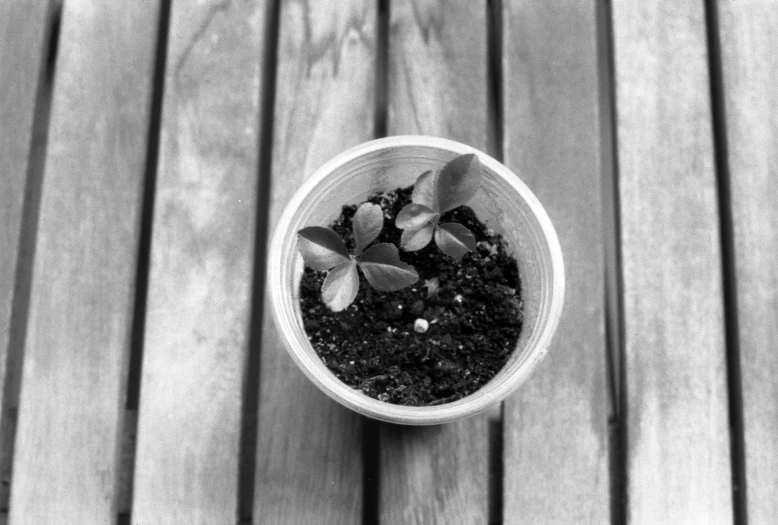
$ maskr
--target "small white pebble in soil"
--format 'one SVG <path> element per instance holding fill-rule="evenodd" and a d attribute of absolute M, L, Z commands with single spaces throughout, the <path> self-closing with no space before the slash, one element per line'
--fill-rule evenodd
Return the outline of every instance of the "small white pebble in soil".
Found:
<path fill-rule="evenodd" d="M 387 330 L 388 332 L 392 332 L 392 328 L 391 326 L 387 326 Z"/>
<path fill-rule="evenodd" d="M 355 363 L 355 361 L 354 362 L 353 360 L 348 362 L 352 365 L 356 364 Z"/>
<path fill-rule="evenodd" d="M 455 303 L 460 304 L 460 305 L 463 303 L 464 299 L 462 295 L 461 294 L 457 294 L 453 299 Z"/>
<path fill-rule="evenodd" d="M 434 277 L 425 281 L 423 286 L 427 288 L 427 298 L 436 298 L 438 295 L 440 287 L 440 282 L 438 277 Z"/>
<path fill-rule="evenodd" d="M 425 319 L 419 318 L 415 320 L 414 328 L 415 332 L 420 333 L 424 333 L 428 330 L 429 326 L 429 323 Z"/>
<path fill-rule="evenodd" d="M 381 393 L 383 394 L 379 394 L 378 397 L 379 401 L 383 401 L 384 402 L 388 401 L 390 397 L 389 394 L 385 393 Z"/>
<path fill-rule="evenodd" d="M 397 308 L 401 310 L 403 309 L 403 307 L 400 303 L 398 306 L 397 304 Z"/>

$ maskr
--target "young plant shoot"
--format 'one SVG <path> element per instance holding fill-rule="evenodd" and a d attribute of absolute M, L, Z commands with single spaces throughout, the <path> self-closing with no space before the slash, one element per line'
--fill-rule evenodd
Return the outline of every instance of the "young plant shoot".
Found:
<path fill-rule="evenodd" d="M 444 166 L 440 172 L 428 171 L 420 175 L 415 184 L 411 198 L 412 202 L 403 208 L 398 215 L 395 223 L 397 227 L 404 230 L 401 239 L 401 247 L 407 251 L 416 251 L 426 247 L 433 238 L 440 251 L 458 260 L 467 252 L 475 250 L 476 244 L 474 237 L 466 227 L 457 223 L 438 224 L 441 215 L 468 202 L 475 194 L 480 185 L 481 175 L 481 165 L 477 156 L 473 154 L 459 155 Z"/>
<path fill-rule="evenodd" d="M 383 229 L 384 216 L 380 206 L 365 202 L 357 210 L 353 218 L 352 230 L 355 241 L 355 255 L 350 255 L 343 240 L 332 229 L 316 226 L 307 227 L 298 231 L 298 247 L 306 265 L 317 271 L 329 271 L 322 285 L 322 301 L 334 312 L 342 311 L 354 301 L 359 289 L 359 279 L 357 267 L 361 269 L 370 285 L 379 291 L 396 291 L 415 283 L 419 277 L 414 267 L 400 261 L 397 247 L 388 243 L 378 243 L 363 252 L 367 246 L 375 240 Z"/>

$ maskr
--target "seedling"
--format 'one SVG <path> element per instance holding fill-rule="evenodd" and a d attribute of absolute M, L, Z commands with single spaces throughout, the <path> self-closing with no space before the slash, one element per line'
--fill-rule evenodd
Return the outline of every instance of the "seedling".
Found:
<path fill-rule="evenodd" d="M 355 300 L 359 288 L 359 279 L 357 267 L 361 269 L 370 285 L 379 291 L 396 291 L 415 283 L 419 277 L 414 267 L 399 260 L 399 251 L 394 245 L 387 243 L 378 243 L 363 252 L 365 248 L 377 238 L 383 228 L 383 212 L 379 205 L 364 202 L 357 210 L 353 218 L 352 230 L 356 246 L 356 255 L 350 255 L 343 240 L 332 229 L 316 226 L 307 227 L 298 231 L 298 246 L 306 265 L 317 271 L 329 271 L 322 285 L 322 300 L 334 312 L 342 311 Z"/>
<path fill-rule="evenodd" d="M 415 184 L 411 199 L 412 203 L 405 206 L 398 215 L 395 223 L 397 227 L 404 230 L 401 239 L 401 247 L 407 251 L 417 251 L 427 246 L 434 236 L 436 244 L 441 251 L 458 260 L 467 252 L 475 250 L 476 244 L 472 233 L 463 225 L 456 223 L 438 223 L 442 214 L 466 203 L 474 196 L 480 185 L 481 175 L 481 165 L 477 156 L 473 154 L 459 155 L 444 166 L 440 172 L 427 171 L 421 174 Z"/>

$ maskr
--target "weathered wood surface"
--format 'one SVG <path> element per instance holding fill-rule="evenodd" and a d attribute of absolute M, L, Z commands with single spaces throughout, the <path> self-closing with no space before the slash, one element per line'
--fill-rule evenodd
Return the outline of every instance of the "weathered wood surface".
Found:
<path fill-rule="evenodd" d="M 4 79 L 0 83 L 0 408 L 0 475 L 8 478 L 11 460 L 10 452 L 14 423 L 9 413 L 17 408 L 14 394 L 18 394 L 18 385 L 12 384 L 6 385 L 6 378 L 13 382 L 18 376 L 22 354 L 26 307 L 29 296 L 30 263 L 35 223 L 35 207 L 25 203 L 25 196 L 35 192 L 41 164 L 38 160 L 47 129 L 34 129 L 37 96 L 44 86 L 45 53 L 48 45 L 51 9 L 48 2 L 37 2 L 27 6 L 18 2 L 0 1 L 0 70 Z M 8 503 L 8 485 L 4 484 L 0 489 L 0 504 Z M 28 175 L 32 171 L 36 180 L 29 182 Z"/>
<path fill-rule="evenodd" d="M 288 1 L 282 3 L 278 55 L 272 162 L 271 181 L 268 245 L 279 216 L 298 187 L 319 166 L 343 150 L 373 138 L 376 12 L 375 3 L 351 0 L 336 3 Z M 361 524 L 363 505 L 362 418 L 326 397 L 297 368 L 287 353 L 273 322 L 271 307 L 266 299 L 263 315 L 262 328 L 254 518 L 256 522 L 293 524 L 332 523 Z"/>
<path fill-rule="evenodd" d="M 122 418 L 131 327 L 143 181 L 158 8 L 156 1 L 144 1 L 128 5 L 69 2 L 64 8 L 36 246 L 20 404 L 10 508 L 10 522 L 16 525 L 28 523 L 113 523 L 116 519 L 115 491 L 117 456 Z"/>
<path fill-rule="evenodd" d="M 721 42 L 726 136 L 730 172 L 737 296 L 738 347 L 742 373 L 747 509 L 749 523 L 778 523 L 778 378 L 778 230 L 778 211 L 775 206 L 778 195 L 778 82 L 778 32 L 778 4 L 769 1 L 743 2 L 719 0 L 719 38 Z"/>
<path fill-rule="evenodd" d="M 66 1 L 48 130 L 38 95 L 45 63 L 52 2 L 0 2 L 0 405 L 5 408 L 0 431 L 6 441 L 10 387 L 4 385 L 8 355 L 22 355 L 20 406 L 10 498 L 10 523 L 114 523 L 131 496 L 117 485 L 133 477 L 132 523 L 235 523 L 246 479 L 240 472 L 241 413 L 249 351 L 261 351 L 258 394 L 254 523 L 359 523 L 372 517 L 372 480 L 365 479 L 363 446 L 379 452 L 378 511 L 380 523 L 486 523 L 502 514 L 503 523 L 607 523 L 621 503 L 608 468 L 607 395 L 605 332 L 607 204 L 610 132 L 601 40 L 613 29 L 616 147 L 623 293 L 624 399 L 618 400 L 626 420 L 626 521 L 631 524 L 732 523 L 733 515 L 722 284 L 722 259 L 706 30 L 717 30 L 721 45 L 725 133 L 734 254 L 737 341 L 742 377 L 748 523 L 778 522 L 778 381 L 778 315 L 777 132 L 778 8 L 767 0 L 717 0 L 718 26 L 706 29 L 704 2 L 612 2 L 612 27 L 596 27 L 601 3 L 566 2 L 542 5 L 524 0 L 503 0 L 503 146 L 506 162 L 538 194 L 557 228 L 565 255 L 568 285 L 564 317 L 548 357 L 524 387 L 504 404 L 503 462 L 502 509 L 490 508 L 490 445 L 495 413 L 428 429 L 379 424 L 378 447 L 360 417 L 324 397 L 295 367 L 283 348 L 265 302 L 258 348 L 250 349 L 256 213 L 268 216 L 269 235 L 288 199 L 314 169 L 344 149 L 373 138 L 380 62 L 377 3 L 352 0 L 335 4 L 282 0 L 270 159 L 261 159 L 264 85 L 270 2 L 172 4 L 155 203 L 135 472 L 121 458 L 125 400 L 157 39 L 160 0 L 114 5 Z M 447 136 L 490 152 L 487 5 L 427 0 L 390 0 L 387 131 Z M 44 158 L 35 152 L 35 131 L 47 134 Z M 27 177 L 42 170 L 40 199 Z M 269 177 L 270 195 L 260 195 L 261 177 Z"/>
<path fill-rule="evenodd" d="M 260 86 L 266 2 L 225 3 L 213 1 L 194 4 L 173 2 L 165 76 L 159 159 L 155 200 L 142 375 L 132 522 L 142 524 L 165 523 L 233 523 L 237 517 L 242 392 L 252 301 L 260 112 Z"/>
<path fill-rule="evenodd" d="M 36 96 L 42 79 L 42 69 L 44 62 L 44 46 L 48 39 L 47 31 L 50 10 L 46 2 L 35 3 L 31 9 L 18 3 L 4 2 L 0 7 L 0 69 L 3 73 L 4 80 L 0 85 L 0 148 L 0 173 L 2 177 L 2 190 L 0 194 L 0 286 L 0 405 L 2 405 L 2 386 L 5 376 L 6 358 L 11 337 L 12 306 L 19 254 L 20 235 L 22 227 L 23 205 L 30 159 L 30 150 L 33 144 L 33 124 L 35 113 Z"/>
<path fill-rule="evenodd" d="M 700 2 L 683 1 L 670 3 L 620 2 L 613 3 L 621 239 L 623 270 L 627 432 L 628 522 L 632 524 L 732 524 L 732 503 L 721 262 L 704 5 Z"/>
<path fill-rule="evenodd" d="M 487 24 L 485 3 L 446 3 L 434 0 L 420 1 L 396 0 L 390 8 L 388 134 L 426 134 L 457 140 L 483 150 L 487 142 Z M 480 415 L 464 421 L 436 427 L 409 428 L 382 424 L 380 435 L 380 518 L 382 524 L 482 524 L 488 521 L 488 499 L 487 494 L 489 453 L 488 416 Z"/>
<path fill-rule="evenodd" d="M 530 187 L 544 205 L 560 237 L 566 269 L 566 295 L 563 315 L 548 355 L 527 383 L 504 403 L 504 524 L 567 523 L 610 524 L 607 369 L 606 365 L 602 195 L 604 165 L 610 161 L 601 157 L 601 118 L 599 86 L 598 70 L 597 15 L 595 2 L 542 3 L 516 0 L 503 2 L 504 151 L 505 163 Z"/>

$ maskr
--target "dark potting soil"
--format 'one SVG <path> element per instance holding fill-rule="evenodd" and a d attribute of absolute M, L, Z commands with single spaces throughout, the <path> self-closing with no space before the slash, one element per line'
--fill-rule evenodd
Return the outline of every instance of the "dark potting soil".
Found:
<path fill-rule="evenodd" d="M 327 272 L 318 272 L 306 267 L 301 283 L 301 306 L 305 330 L 314 348 L 324 363 L 341 381 L 376 399 L 395 404 L 419 406 L 452 402 L 476 391 L 498 373 L 512 353 L 518 339 L 523 319 L 517 261 L 507 254 L 504 240 L 480 221 L 469 207 L 462 206 L 443 215 L 440 222 L 458 222 L 473 232 L 478 248 L 457 261 L 441 252 L 433 242 L 418 252 L 400 251 L 401 260 L 414 266 L 420 277 L 416 284 L 395 292 L 380 292 L 370 287 L 361 271 L 359 292 L 354 302 L 343 311 L 334 313 L 321 301 L 321 287 Z M 384 228 L 376 242 L 387 242 L 399 246 L 402 231 L 394 227 L 394 219 L 402 208 L 410 202 L 411 187 L 373 196 L 367 201 L 381 206 L 385 217 Z M 344 239 L 350 252 L 355 252 L 351 221 L 358 206 L 344 206 L 342 214 L 330 227 Z M 425 319 L 430 325 L 426 332 L 418 333 L 413 329 L 417 319 Z"/>

